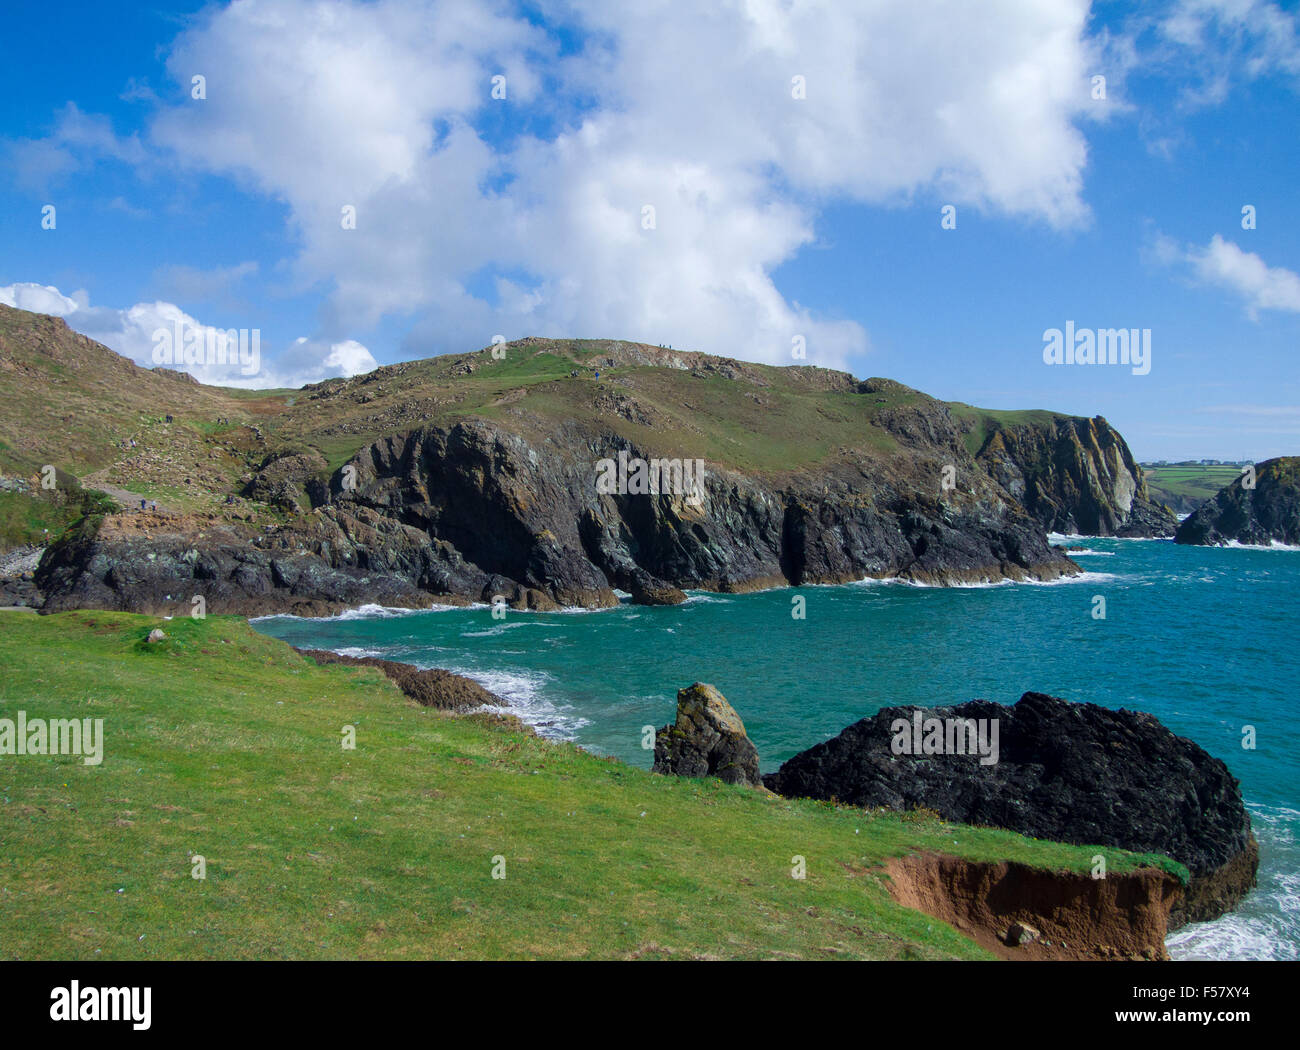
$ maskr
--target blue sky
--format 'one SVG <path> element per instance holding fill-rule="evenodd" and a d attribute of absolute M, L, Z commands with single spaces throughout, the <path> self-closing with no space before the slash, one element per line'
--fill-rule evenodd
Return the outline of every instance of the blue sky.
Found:
<path fill-rule="evenodd" d="M 0 301 L 64 315 L 72 326 L 149 365 L 156 328 L 171 321 L 260 331 L 264 362 L 254 377 L 194 366 L 205 382 L 293 384 L 530 334 L 625 338 L 785 364 L 796 336 L 807 343 L 806 362 L 896 378 L 936 396 L 999 408 L 1042 407 L 1109 418 L 1143 459 L 1300 454 L 1300 237 L 1300 36 L 1295 5 L 1249 0 L 1185 0 L 1137 5 L 1056 0 L 849 5 L 832 3 L 672 4 L 531 3 L 250 0 L 232 5 L 16 5 L 1 47 L 0 88 L 11 102 L 0 125 Z M 1044 330 L 1076 327 L 1151 329 L 1150 374 L 1119 365 L 1046 365 Z M 940 228 L 945 205 L 956 207 L 956 229 Z M 205 99 L 192 98 L 192 75 L 205 76 Z M 343 230 L 339 214 L 354 206 L 357 228 Z M 1255 207 L 1255 229 L 1242 229 L 1243 206 Z M 53 204 L 56 228 L 42 229 L 42 209 Z M 493 76 L 504 76 L 506 98 L 492 98 Z"/>

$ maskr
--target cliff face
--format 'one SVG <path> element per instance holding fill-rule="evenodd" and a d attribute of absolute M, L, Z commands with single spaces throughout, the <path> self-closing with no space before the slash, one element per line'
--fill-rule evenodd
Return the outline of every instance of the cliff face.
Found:
<path fill-rule="evenodd" d="M 943 491 L 936 483 L 949 450 L 917 452 L 886 466 L 849 462 L 774 479 L 707 466 L 697 493 L 601 493 L 595 483 L 601 459 L 649 459 L 651 453 L 612 433 L 570 427 L 537 442 L 483 420 L 386 437 L 365 447 L 326 484 L 305 482 L 315 507 L 302 523 L 251 536 L 237 528 L 161 520 L 148 529 L 117 521 L 97 535 L 61 545 L 44 562 L 37 581 L 47 593 L 47 609 L 89 606 L 160 611 L 201 593 L 210 612 L 312 610 L 359 603 L 426 604 L 432 600 L 492 601 L 499 595 L 515 608 L 613 605 L 616 587 L 647 601 L 685 587 L 722 591 L 889 576 L 937 584 L 1005 578 L 1050 579 L 1079 570 L 1065 555 L 1048 545 L 1040 528 L 991 480 L 970 469 L 955 488 Z"/>
<path fill-rule="evenodd" d="M 1232 542 L 1256 545 L 1278 544 L 1300 545 L 1300 457 L 1280 457 L 1255 465 L 1255 488 L 1246 488 L 1246 477 L 1238 477 L 1181 523 L 1174 538 L 1179 544 L 1220 545 Z"/>
<path fill-rule="evenodd" d="M 841 734 L 790 759 L 763 781 L 771 790 L 789 797 L 835 798 L 854 805 L 899 809 L 928 808 L 955 822 L 1004 828 L 1034 837 L 1084 845 L 1112 846 L 1138 852 L 1160 852 L 1186 865 L 1192 877 L 1185 896 L 1175 905 L 1170 926 L 1212 918 L 1232 908 L 1254 884 L 1259 854 L 1237 782 L 1225 765 L 1188 740 L 1176 736 L 1150 715 L 1072 703 L 1042 694 L 1027 693 L 1013 707 L 982 701 L 935 709 L 888 708 L 845 729 Z M 993 761 L 985 762 L 970 748 L 955 754 L 945 746 L 919 754 L 893 752 L 896 719 L 913 725 L 918 716 L 924 720 L 970 719 L 999 731 Z"/>
<path fill-rule="evenodd" d="M 683 587 L 733 591 L 887 576 L 938 584 L 1005 579 L 1052 579 L 1079 569 L 1045 541 L 1044 529 L 1131 535 L 1161 534 L 1170 522 L 1148 501 L 1140 471 L 1120 437 L 1104 423 L 1044 413 L 995 413 L 940 402 L 900 383 L 807 366 L 775 367 L 618 341 L 524 339 L 499 348 L 390 366 L 348 379 L 238 397 L 136 366 L 36 315 L 0 311 L 0 366 L 22 377 L 25 395 L 0 402 L 5 425 L 39 430 L 28 443 L 47 461 L 99 465 L 94 483 L 135 492 L 177 493 L 169 515 L 119 514 L 50 548 L 37 579 L 51 609 L 83 606 L 166 612 L 199 595 L 213 612 L 322 612 L 364 602 L 407 605 L 503 598 L 514 607 L 603 606 L 621 589 L 647 604 L 680 601 Z M 606 490 L 597 486 L 598 462 L 619 458 L 703 465 L 698 492 Z M 23 401 L 74 405 L 71 415 L 24 412 Z M 68 436 L 93 422 L 95 459 Z M 107 414 L 102 405 L 120 403 L 130 410 Z M 0 444 L 0 468 L 13 457 Z"/>
<path fill-rule="evenodd" d="M 1056 417 L 1027 423 L 992 422 L 976 457 L 995 479 L 1024 505 L 1025 509 L 1050 532 L 1104 536 L 1145 537 L 1173 535 L 1178 522 L 1171 511 L 1151 498 L 1143 473 L 1121 435 L 1103 418 Z"/>

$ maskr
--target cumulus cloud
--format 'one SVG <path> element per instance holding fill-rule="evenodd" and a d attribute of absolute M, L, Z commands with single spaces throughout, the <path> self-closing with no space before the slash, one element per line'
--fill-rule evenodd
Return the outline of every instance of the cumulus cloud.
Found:
<path fill-rule="evenodd" d="M 819 315 L 783 297 L 771 274 L 816 238 L 816 215 L 832 199 L 894 204 L 924 197 L 938 203 L 966 205 L 1066 229 L 1089 221 L 1081 190 L 1088 150 L 1076 123 L 1092 108 L 1088 81 L 1096 56 L 1086 32 L 1087 0 L 995 0 L 977 5 L 901 0 L 865 5 L 818 0 L 616 5 L 594 0 L 546 3 L 547 22 L 566 26 L 573 49 L 504 3 L 410 0 L 267 0 L 207 10 L 171 47 L 166 65 L 178 84 L 204 74 L 208 97 L 158 110 L 151 139 L 194 170 L 221 173 L 287 203 L 297 247 L 292 269 L 301 285 L 329 288 L 318 338 L 335 346 L 354 330 L 395 315 L 411 318 L 408 354 L 483 346 L 496 333 L 626 337 L 761 360 L 789 361 L 792 337 L 804 336 L 812 362 L 839 366 L 866 349 L 866 331 L 856 321 Z M 506 77 L 507 99 L 491 99 L 492 77 Z M 355 208 L 356 229 L 343 229 L 342 208 Z"/>
<path fill-rule="evenodd" d="M 141 302 L 124 309 L 91 306 L 84 291 L 66 295 L 54 287 L 28 283 L 0 286 L 0 304 L 64 318 L 70 327 L 145 367 L 161 365 L 187 371 L 202 383 L 245 388 L 293 387 L 338 376 L 348 376 L 373 370 L 378 364 L 367 348 L 354 340 L 326 343 L 301 337 L 274 359 L 266 359 L 260 332 L 241 332 L 204 324 L 170 301 Z"/>
<path fill-rule="evenodd" d="M 1259 255 L 1245 251 L 1216 234 L 1205 248 L 1191 247 L 1181 249 L 1165 238 L 1158 247 L 1164 258 L 1186 262 L 1200 282 L 1229 290 L 1241 298 L 1251 319 L 1256 319 L 1261 310 L 1300 313 L 1300 275 L 1283 267 L 1270 267 Z"/>

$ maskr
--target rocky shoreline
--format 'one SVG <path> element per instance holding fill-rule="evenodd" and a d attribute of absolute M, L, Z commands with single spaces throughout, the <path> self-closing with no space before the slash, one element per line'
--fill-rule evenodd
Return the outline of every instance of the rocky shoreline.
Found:
<path fill-rule="evenodd" d="M 1300 457 L 1280 457 L 1256 464 L 1250 474 L 1243 474 L 1202 505 L 1179 525 L 1174 539 L 1178 544 L 1211 545 L 1239 544 L 1268 547 L 1275 544 L 1300 546 Z"/>
<path fill-rule="evenodd" d="M 500 601 L 517 610 L 612 606 L 616 589 L 647 605 L 679 603 L 688 589 L 735 593 L 780 586 L 894 578 L 935 585 L 1061 578 L 1082 570 L 1046 539 L 1048 530 L 1127 536 L 1171 536 L 1175 519 L 1154 501 L 1124 439 L 1104 418 L 985 410 L 937 399 L 892 380 L 800 365 L 777 367 L 615 340 L 521 339 L 504 348 L 389 366 L 251 404 L 160 370 L 143 370 L 51 318 L 0 307 L 14 334 L 3 346 L 34 378 L 86 390 L 77 407 L 99 444 L 73 449 L 65 418 L 43 421 L 31 437 L 28 465 L 94 459 L 93 481 L 133 504 L 120 512 L 90 512 L 48 548 L 33 581 L 48 611 L 95 608 L 175 615 L 199 597 L 213 613 L 322 615 L 369 602 L 397 606 Z M 104 413 L 94 380 L 111 373 L 136 407 L 131 419 Z M 130 489 L 180 491 L 165 510 L 136 508 Z"/>
<path fill-rule="evenodd" d="M 571 460 L 479 422 L 384 439 L 356 459 L 357 488 L 333 492 L 300 521 L 257 532 L 230 522 L 195 516 L 118 515 L 54 544 L 36 577 L 48 610 L 98 608 L 169 614 L 198 594 L 212 613 L 318 615 L 362 602 L 419 607 L 436 602 L 503 602 L 514 609 L 601 608 L 616 604 L 615 588 L 646 604 L 680 603 L 687 588 L 736 593 L 775 586 L 844 582 L 871 577 L 944 584 L 1010 579 L 1050 580 L 1082 571 L 1064 553 L 1050 545 L 1038 524 L 987 481 L 982 491 L 939 498 L 882 482 L 866 493 L 842 480 L 830 491 L 827 476 L 779 486 L 720 468 L 706 474 L 699 507 L 674 494 L 614 496 L 598 494 Z"/>
<path fill-rule="evenodd" d="M 1258 848 L 1237 781 L 1223 763 L 1141 711 L 1116 711 L 1031 692 L 1011 706 L 982 701 L 937 708 L 888 707 L 786 761 L 776 773 L 758 776 L 758 756 L 738 714 L 715 688 L 700 682 L 678 693 L 676 722 L 657 730 L 653 770 L 669 775 L 714 777 L 792 798 L 809 798 L 871 810 L 920 811 L 954 823 L 1001 828 L 1034 838 L 1168 856 L 1186 867 L 1191 876 L 1185 886 L 1162 870 L 1112 882 L 1104 866 L 1085 877 L 929 858 L 899 860 L 896 897 L 966 929 L 981 942 L 1014 949 L 1011 925 L 1035 919 L 1034 931 L 1053 930 L 1053 952 L 1012 953 L 1017 957 L 1070 958 L 1165 958 L 1164 935 L 1186 923 L 1211 920 L 1235 908 L 1257 882 Z"/>

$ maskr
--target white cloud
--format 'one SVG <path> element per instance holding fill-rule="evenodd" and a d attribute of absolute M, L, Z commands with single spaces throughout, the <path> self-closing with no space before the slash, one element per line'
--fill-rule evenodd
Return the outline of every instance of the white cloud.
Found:
<path fill-rule="evenodd" d="M 1300 275 L 1283 267 L 1269 267 L 1259 255 L 1245 251 L 1215 234 L 1206 248 L 1188 248 L 1181 257 L 1191 265 L 1197 277 L 1205 283 L 1228 289 L 1241 297 L 1251 318 L 1255 320 L 1260 310 L 1274 310 L 1288 312 L 1300 312 Z M 1167 241 L 1163 251 L 1168 252 Z"/>
<path fill-rule="evenodd" d="M 162 364 L 188 372 L 202 383 L 246 388 L 293 387 L 337 376 L 349 376 L 373 370 L 378 364 L 367 348 L 353 340 L 330 343 L 299 338 L 279 356 L 268 361 L 261 346 L 261 332 L 236 333 L 200 322 L 173 303 L 160 301 L 138 303 L 126 309 L 92 307 L 83 291 L 67 297 L 56 288 L 25 282 L 0 287 L 0 304 L 61 317 L 74 329 L 147 368 Z M 203 347 L 203 360 L 186 361 L 183 350 L 189 344 Z M 178 347 L 180 355 L 156 359 L 156 349 L 175 354 Z"/>
<path fill-rule="evenodd" d="M 208 301 L 216 299 L 228 299 L 232 289 L 246 278 L 255 275 L 259 269 L 257 261 L 250 260 L 233 265 L 205 270 L 182 264 L 169 264 L 162 267 L 155 273 L 155 278 L 166 293 L 178 299 Z"/>
<path fill-rule="evenodd" d="M 74 312 L 86 303 L 84 292 L 79 293 L 80 299 L 63 295 L 57 288 L 30 283 L 18 283 L 7 286 L 0 286 L 0 302 L 8 306 L 43 314 L 65 317 Z"/>
<path fill-rule="evenodd" d="M 324 282 L 330 290 L 318 338 L 330 345 L 385 316 L 412 316 L 408 353 L 481 347 L 496 333 L 624 337 L 761 360 L 788 361 L 792 336 L 806 337 L 810 362 L 838 366 L 866 350 L 866 331 L 855 321 L 821 317 L 784 298 L 771 277 L 775 268 L 814 241 L 818 209 L 834 198 L 891 204 L 919 197 L 938 203 L 955 203 L 1064 228 L 1089 220 L 1081 191 L 1087 144 L 1074 123 L 1095 110 L 1087 83 L 1097 55 L 1086 34 L 1087 0 L 999 0 L 967 5 L 918 0 L 849 5 L 828 0 L 612 5 L 600 0 L 549 3 L 547 20 L 565 22 L 586 43 L 562 58 L 556 40 L 505 6 L 478 2 L 267 0 L 210 10 L 172 46 L 167 69 L 182 86 L 197 72 L 207 77 L 207 98 L 160 109 L 151 136 L 193 169 L 223 173 L 287 203 L 298 247 L 293 269 L 302 287 Z M 502 113 L 546 131 L 535 137 L 496 132 Z M 492 75 L 507 74 L 508 100 L 489 98 Z M 340 228 L 342 206 L 357 208 L 357 229 Z M 482 274 L 496 275 L 493 295 L 474 294 Z M 806 78 L 807 98 L 792 98 L 794 76 Z M 643 206 L 655 206 L 655 229 L 642 228 Z"/>
<path fill-rule="evenodd" d="M 1217 56 L 1215 79 L 1226 89 L 1229 65 L 1237 67 L 1243 75 L 1252 78 L 1272 73 L 1300 76 L 1300 26 L 1295 15 L 1287 12 L 1270 0 L 1176 0 L 1160 24 L 1163 36 L 1179 46 Z"/>

